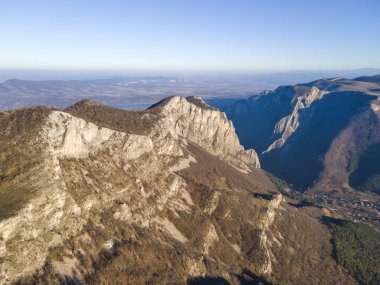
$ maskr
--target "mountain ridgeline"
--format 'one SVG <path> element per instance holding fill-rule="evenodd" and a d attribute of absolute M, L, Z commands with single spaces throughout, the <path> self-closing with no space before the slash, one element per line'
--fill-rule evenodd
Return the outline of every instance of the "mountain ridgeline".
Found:
<path fill-rule="evenodd" d="M 379 153 L 380 135 L 380 100 L 380 75 L 371 77 L 361 77 L 351 80 L 340 78 L 322 79 L 310 83 L 291 86 L 282 86 L 273 91 L 267 91 L 223 108 L 229 119 L 233 121 L 241 143 L 247 148 L 253 148 L 258 152 L 262 167 L 268 171 L 292 184 L 296 190 L 303 191 L 310 189 L 325 192 L 341 192 L 355 190 L 379 193 L 380 189 L 380 168 L 378 160 L 373 157 Z"/>
<path fill-rule="evenodd" d="M 323 211 L 316 207 L 295 207 L 288 198 L 282 195 L 260 167 L 259 159 L 254 150 L 246 150 L 240 143 L 232 124 L 223 113 L 207 105 L 198 97 L 170 97 L 143 111 L 131 111 L 112 108 L 89 100 L 82 101 L 64 110 L 47 107 L 37 107 L 0 112 L 0 280 L 0 284 L 214 284 L 306 284 L 345 284 L 356 284 L 355 280 L 333 258 L 332 232 L 322 221 Z M 363 171 L 359 160 L 356 171 Z"/>

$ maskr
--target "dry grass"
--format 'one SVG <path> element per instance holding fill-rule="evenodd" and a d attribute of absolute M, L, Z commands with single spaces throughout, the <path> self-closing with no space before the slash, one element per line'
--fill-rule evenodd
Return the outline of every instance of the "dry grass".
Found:
<path fill-rule="evenodd" d="M 124 110 L 98 104 L 92 101 L 87 100 L 83 100 L 66 109 L 67 112 L 75 116 L 91 122 L 101 127 L 105 127 L 110 129 L 128 133 L 138 134 L 143 135 L 149 133 L 154 124 L 159 118 L 159 105 L 155 108 L 143 110 Z"/>
<path fill-rule="evenodd" d="M 0 215 L 0 220 L 9 217 L 18 211 L 28 200 L 34 196 L 37 190 L 35 186 L 34 179 L 42 170 L 43 158 L 40 153 L 44 146 L 38 139 L 37 135 L 41 130 L 42 124 L 50 112 L 51 108 L 39 107 L 27 109 L 22 109 L 0 113 Z"/>

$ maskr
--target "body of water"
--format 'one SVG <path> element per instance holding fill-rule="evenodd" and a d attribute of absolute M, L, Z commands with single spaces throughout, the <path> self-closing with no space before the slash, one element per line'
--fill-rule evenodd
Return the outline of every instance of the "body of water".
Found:
<path fill-rule="evenodd" d="M 134 104 L 119 104 L 113 105 L 113 107 L 123 109 L 127 109 L 138 110 L 145 109 L 151 106 L 153 104 L 140 103 L 136 103 Z"/>

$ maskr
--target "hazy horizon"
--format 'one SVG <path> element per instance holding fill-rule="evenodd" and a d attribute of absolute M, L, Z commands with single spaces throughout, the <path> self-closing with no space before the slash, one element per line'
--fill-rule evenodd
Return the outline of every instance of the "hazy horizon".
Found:
<path fill-rule="evenodd" d="M 30 80 L 85 80 L 102 79 L 124 77 L 180 77 L 184 78 L 205 77 L 227 77 L 231 78 L 238 77 L 288 77 L 292 79 L 300 78 L 311 78 L 310 80 L 326 77 L 339 77 L 352 78 L 364 75 L 370 76 L 380 74 L 380 68 L 364 68 L 354 69 L 332 70 L 304 70 L 284 71 L 280 70 L 266 71 L 214 71 L 198 70 L 194 71 L 182 70 L 159 70 L 155 71 L 149 70 L 67 70 L 52 69 L 50 70 L 40 69 L 0 69 L 0 83 L 9 79 Z M 294 82 L 294 80 L 290 80 L 289 84 Z M 302 83 L 302 80 L 296 83 Z"/>

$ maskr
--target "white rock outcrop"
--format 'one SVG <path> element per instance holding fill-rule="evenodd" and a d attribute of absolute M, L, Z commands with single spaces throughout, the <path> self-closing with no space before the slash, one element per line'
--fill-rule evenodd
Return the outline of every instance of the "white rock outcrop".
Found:
<path fill-rule="evenodd" d="M 199 104 L 195 104 L 190 102 L 184 98 L 175 96 L 171 98 L 163 107 L 162 113 L 163 117 L 157 125 L 157 130 L 164 138 L 168 133 L 175 138 L 183 137 L 207 150 L 207 151 L 232 164 L 238 168 L 246 171 L 250 168 L 260 168 L 258 156 L 254 150 L 244 150 L 244 148 L 240 143 L 235 131 L 235 129 L 231 121 L 227 119 L 226 115 L 218 110 L 207 107 L 207 106 L 200 97 L 192 97 L 192 100 L 198 100 Z"/>
<path fill-rule="evenodd" d="M 78 158 L 85 157 L 90 153 L 102 149 L 105 142 L 111 138 L 111 136 L 125 137 L 125 134 L 121 133 L 105 128 L 101 128 L 92 123 L 87 122 L 84 120 L 73 116 L 67 113 L 53 110 L 48 118 L 48 121 L 43 134 L 49 145 L 56 156 L 70 158 Z"/>
<path fill-rule="evenodd" d="M 272 263 L 273 255 L 270 249 L 271 243 L 268 238 L 268 233 L 274 221 L 277 209 L 279 208 L 283 199 L 282 195 L 280 193 L 270 201 L 264 217 L 261 221 L 260 227 L 261 231 L 260 242 L 262 249 L 263 247 L 265 259 L 264 258 L 262 266 L 259 271 L 263 274 L 270 274 L 272 271 Z"/>
<path fill-rule="evenodd" d="M 273 136 L 278 137 L 264 152 L 265 153 L 270 151 L 274 149 L 281 148 L 286 142 L 289 137 L 296 131 L 300 124 L 300 112 L 302 109 L 309 108 L 316 100 L 320 100 L 325 95 L 329 92 L 325 91 L 322 91 L 317 88 L 313 86 L 310 91 L 303 95 L 294 98 L 291 103 L 292 105 L 292 113 L 287 116 L 282 118 L 276 125 L 273 132 Z"/>

